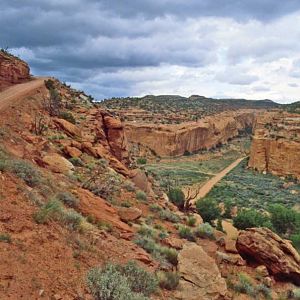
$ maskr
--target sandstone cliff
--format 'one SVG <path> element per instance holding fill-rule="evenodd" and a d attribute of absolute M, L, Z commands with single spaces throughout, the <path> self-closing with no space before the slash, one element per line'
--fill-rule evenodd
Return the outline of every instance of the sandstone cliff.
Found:
<path fill-rule="evenodd" d="M 258 170 L 272 173 L 276 175 L 286 176 L 291 175 L 299 179 L 300 179 L 300 157 L 299 153 L 300 149 L 300 115 L 280 112 L 272 112 L 259 115 L 255 124 L 253 140 L 251 147 L 249 166 Z"/>
<path fill-rule="evenodd" d="M 4 51 L 0 51 L 0 90 L 5 87 L 9 86 L 13 84 L 20 83 L 26 81 L 30 79 L 30 71 L 29 67 L 27 63 L 11 55 Z"/>
<path fill-rule="evenodd" d="M 225 112 L 217 115 L 204 118 L 197 122 L 191 122 L 178 125 L 155 125 L 131 123 L 127 122 L 125 128 L 127 137 L 130 142 L 139 143 L 153 150 L 158 156 L 178 156 L 183 155 L 186 151 L 191 153 L 203 149 L 209 149 L 226 142 L 231 138 L 237 136 L 240 132 L 251 128 L 254 122 L 255 116 L 255 112 L 252 110 L 239 110 L 241 111 L 229 112 Z"/>

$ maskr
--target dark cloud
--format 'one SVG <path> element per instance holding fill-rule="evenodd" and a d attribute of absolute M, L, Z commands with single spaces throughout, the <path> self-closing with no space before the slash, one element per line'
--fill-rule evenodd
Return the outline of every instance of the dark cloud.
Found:
<path fill-rule="evenodd" d="M 274 61 L 298 52 L 300 47 L 297 43 L 300 32 L 287 36 L 293 22 L 285 27 L 280 25 L 274 30 L 273 24 L 300 10 L 300 0 L 283 1 L 273 0 L 134 0 L 127 1 L 121 0 L 1 0 L 0 13 L 0 46 L 12 48 L 14 52 L 30 62 L 33 74 L 54 75 L 79 87 L 85 88 L 97 98 L 135 93 L 136 86 L 140 84 L 143 76 L 138 72 L 137 78 L 128 79 L 129 72 L 137 69 L 152 73 L 152 68 L 156 68 L 155 76 L 159 78 L 166 66 L 176 66 L 197 72 L 216 64 L 216 69 L 210 77 L 215 81 L 236 85 L 247 85 L 259 80 L 258 76 L 245 72 L 232 74 L 230 65 L 237 65 L 249 60 L 261 63 Z M 182 74 L 182 70 L 175 68 L 176 74 L 169 74 L 169 81 L 165 72 L 161 82 L 167 85 L 172 77 L 187 80 L 187 76 L 192 76 L 195 83 L 198 78 L 190 73 Z M 292 70 L 290 76 L 298 77 L 298 70 Z M 279 26 L 283 33 L 276 34 Z"/>

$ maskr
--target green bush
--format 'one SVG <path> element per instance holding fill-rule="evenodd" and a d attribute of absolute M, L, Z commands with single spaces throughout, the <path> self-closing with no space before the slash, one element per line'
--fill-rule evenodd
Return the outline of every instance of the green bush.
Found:
<path fill-rule="evenodd" d="M 142 295 L 148 296 L 155 292 L 156 291 L 158 286 L 158 282 L 156 277 L 139 266 L 138 265 L 137 263 L 133 261 L 129 261 L 123 268 L 122 272 L 126 277 L 132 290 L 137 293 L 144 294 Z"/>
<path fill-rule="evenodd" d="M 175 266 L 178 264 L 178 253 L 175 249 L 167 247 L 160 247 L 159 251 L 161 255 L 165 257 L 166 258 L 168 262 Z"/>
<path fill-rule="evenodd" d="M 242 273 L 238 275 L 239 281 L 234 287 L 234 290 L 239 293 L 243 293 L 248 295 L 251 297 L 255 297 L 257 294 L 257 292 L 248 276 Z"/>
<path fill-rule="evenodd" d="M 4 234 L 0 233 L 0 242 L 3 241 L 1 242 L 11 243 L 12 239 L 11 241 L 11 236 L 9 234 L 3 233 Z"/>
<path fill-rule="evenodd" d="M 300 214 L 293 210 L 294 209 L 287 208 L 282 205 L 278 204 L 274 204 L 269 207 L 269 211 L 271 215 L 271 221 L 274 228 L 279 234 L 285 234 L 289 232 L 294 232 L 296 229 L 299 224 L 300 226 Z"/>
<path fill-rule="evenodd" d="M 134 192 L 136 189 L 134 183 L 129 180 L 126 180 L 123 184 L 123 188 L 124 188 L 129 192 Z"/>
<path fill-rule="evenodd" d="M 261 213 L 253 209 L 244 209 L 240 211 L 239 211 L 237 215 L 233 220 L 233 224 L 237 229 L 242 230 L 249 228 L 256 227 L 271 227 L 270 221 L 267 215 Z"/>
<path fill-rule="evenodd" d="M 136 198 L 141 201 L 145 201 L 147 200 L 147 196 L 146 193 L 140 190 L 136 192 Z"/>
<path fill-rule="evenodd" d="M 54 220 L 61 220 L 62 216 L 63 208 L 61 202 L 55 199 L 53 200 L 51 200 L 42 206 L 34 215 L 34 220 L 39 224 L 43 224 L 49 221 Z"/>
<path fill-rule="evenodd" d="M 217 202 L 210 198 L 206 198 L 204 199 L 199 199 L 196 203 L 197 212 L 199 213 L 202 218 L 204 222 L 206 222 L 210 223 L 219 217 L 221 213 L 221 211 L 217 203 Z"/>
<path fill-rule="evenodd" d="M 71 157 L 73 158 L 69 158 L 69 160 L 73 165 L 78 167 L 82 167 L 84 166 L 84 162 L 78 157 Z"/>
<path fill-rule="evenodd" d="M 157 277 L 158 277 L 160 287 L 164 289 L 171 290 L 175 290 L 177 287 L 179 283 L 180 277 L 177 273 L 171 272 L 165 272 L 161 271 L 157 273 Z"/>
<path fill-rule="evenodd" d="M 173 223 L 177 223 L 180 222 L 181 219 L 180 218 L 177 214 L 174 213 L 169 210 L 165 209 L 164 209 L 160 211 L 159 214 L 160 219 L 168 221 Z"/>
<path fill-rule="evenodd" d="M 298 251 L 299 253 L 300 251 L 300 234 L 294 234 L 290 236 L 290 240 L 292 241 L 293 245 Z"/>
<path fill-rule="evenodd" d="M 72 113 L 65 111 L 63 113 L 62 111 L 59 115 L 59 117 L 73 124 L 76 124 L 76 120 Z"/>
<path fill-rule="evenodd" d="M 187 225 L 193 227 L 195 226 L 197 220 L 196 219 L 194 216 L 189 216 L 187 219 Z"/>
<path fill-rule="evenodd" d="M 79 199 L 72 194 L 73 193 L 67 192 L 61 192 L 56 195 L 56 198 L 61 201 L 66 205 L 70 207 L 74 208 L 78 207 L 79 203 Z"/>
<path fill-rule="evenodd" d="M 67 210 L 65 211 L 64 211 L 62 216 L 62 220 L 67 227 L 72 230 L 78 230 L 83 220 L 83 219 L 82 215 L 73 210 Z"/>
<path fill-rule="evenodd" d="M 183 209 L 185 204 L 185 196 L 182 190 L 178 188 L 172 188 L 174 189 L 170 189 L 170 191 L 168 193 L 168 197 L 171 202 L 176 205 L 179 209 Z"/>
<path fill-rule="evenodd" d="M 204 238 L 215 239 L 214 232 L 214 230 L 212 226 L 208 223 L 203 223 L 196 227 L 195 231 L 194 232 L 195 236 L 200 238 Z"/>
<path fill-rule="evenodd" d="M 26 161 L 18 160 L 14 160 L 16 161 L 11 161 L 9 165 L 9 170 L 13 173 L 19 178 L 25 181 L 27 185 L 31 187 L 35 187 L 36 186 L 40 183 L 41 179 L 41 175 L 39 171 L 33 165 Z"/>
<path fill-rule="evenodd" d="M 292 296 L 295 300 L 299 300 L 300 298 L 300 288 L 295 288 L 297 289 L 293 289 L 292 292 Z"/>
<path fill-rule="evenodd" d="M 184 226 L 180 226 L 178 232 L 180 237 L 186 239 L 190 241 L 195 241 L 195 236 L 193 232 L 190 227 Z"/>
<path fill-rule="evenodd" d="M 145 271 L 134 262 L 129 262 L 125 266 L 109 264 L 102 269 L 97 267 L 90 270 L 87 275 L 87 284 L 96 300 L 148 300 L 148 296 L 154 292 L 155 292 L 158 286 L 158 282 L 155 276 Z"/>
<path fill-rule="evenodd" d="M 147 159 L 145 158 L 140 157 L 140 158 L 137 159 L 137 164 L 139 164 L 143 165 L 147 163 Z"/>

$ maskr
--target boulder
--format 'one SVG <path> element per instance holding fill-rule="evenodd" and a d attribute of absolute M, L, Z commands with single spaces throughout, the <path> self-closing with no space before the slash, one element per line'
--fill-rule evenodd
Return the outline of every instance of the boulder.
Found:
<path fill-rule="evenodd" d="M 194 243 L 186 243 L 183 247 L 178 256 L 178 271 L 181 277 L 179 284 L 178 289 L 175 293 L 175 299 L 182 300 L 190 299 L 191 300 L 216 300 L 226 296 L 227 290 L 226 282 L 221 276 L 220 272 L 213 258 L 209 257 L 202 247 Z"/>
<path fill-rule="evenodd" d="M 139 169 L 134 169 L 136 170 L 132 170 L 130 175 L 131 179 L 138 188 L 148 194 L 153 196 L 154 194 L 150 183 L 146 175 L 143 171 Z"/>
<path fill-rule="evenodd" d="M 56 126 L 64 131 L 68 136 L 73 137 L 81 137 L 82 134 L 80 129 L 75 125 L 63 119 L 55 118 L 54 117 L 53 121 Z"/>
<path fill-rule="evenodd" d="M 102 198 L 96 196 L 87 190 L 83 189 L 77 189 L 75 192 L 80 200 L 78 208 L 82 214 L 86 216 L 90 216 L 94 217 L 98 221 L 100 221 L 108 223 L 122 232 L 127 233 L 133 235 L 133 231 L 126 223 L 122 222 L 115 208 L 113 207 Z"/>
<path fill-rule="evenodd" d="M 70 146 L 66 146 L 64 149 L 64 151 L 66 154 L 67 155 L 72 158 L 77 158 L 81 156 L 82 152 L 78 149 L 74 147 Z"/>
<path fill-rule="evenodd" d="M 270 275 L 269 274 L 267 267 L 263 265 L 261 265 L 255 268 L 255 270 L 256 274 L 262 277 L 266 277 Z"/>
<path fill-rule="evenodd" d="M 225 251 L 229 253 L 232 253 L 237 254 L 238 252 L 236 248 L 236 241 L 232 239 L 228 238 L 225 238 Z"/>
<path fill-rule="evenodd" d="M 60 173 L 64 174 L 69 175 L 73 173 L 74 167 L 72 163 L 67 160 L 67 159 L 56 153 L 51 153 L 53 154 L 48 154 L 44 156 L 43 156 L 42 160 L 44 164 L 45 167 L 52 171 L 56 173 Z"/>
<path fill-rule="evenodd" d="M 252 228 L 241 232 L 240 231 L 236 245 L 237 249 L 241 256 L 246 259 L 253 260 L 266 267 L 271 274 L 279 278 L 288 279 L 294 282 L 295 284 L 300 285 L 300 255 L 292 246 L 291 242 L 283 239 L 269 229 L 265 228 Z"/>
<path fill-rule="evenodd" d="M 179 250 L 181 250 L 182 249 L 184 244 L 184 240 L 173 237 L 167 237 L 169 238 L 165 238 L 162 242 L 169 247 Z"/>
<path fill-rule="evenodd" d="M 142 214 L 142 212 L 140 209 L 132 207 L 126 208 L 128 207 L 122 207 L 118 209 L 118 214 L 120 217 L 122 221 L 127 222 L 134 221 L 140 218 Z"/>

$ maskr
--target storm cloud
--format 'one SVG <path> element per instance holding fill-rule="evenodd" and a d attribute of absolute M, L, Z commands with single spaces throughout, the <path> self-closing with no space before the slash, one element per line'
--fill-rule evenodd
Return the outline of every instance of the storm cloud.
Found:
<path fill-rule="evenodd" d="M 10 48 L 13 52 L 29 62 L 34 75 L 52 75 L 77 87 L 85 90 L 99 100 L 114 96 L 138 96 L 148 94 L 180 94 L 184 95 L 197 94 L 214 97 L 270 98 L 282 102 L 288 102 L 298 97 L 298 89 L 300 50 L 300 2 L 296 0 L 283 1 L 271 0 L 143 0 L 122 1 L 118 0 L 22 0 L 2 0 L 0 8 L 0 46 Z"/>

